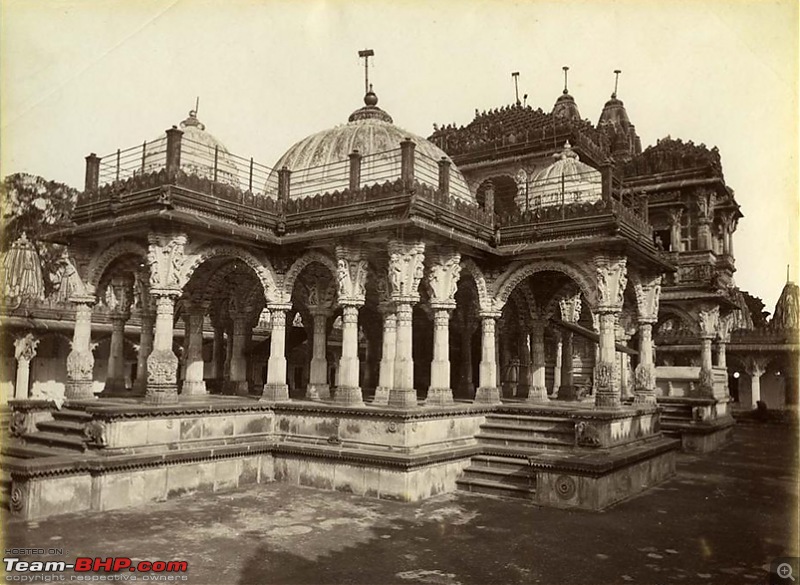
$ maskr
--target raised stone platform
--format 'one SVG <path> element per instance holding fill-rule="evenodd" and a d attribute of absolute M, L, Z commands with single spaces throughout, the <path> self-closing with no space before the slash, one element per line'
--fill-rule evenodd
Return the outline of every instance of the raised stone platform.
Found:
<path fill-rule="evenodd" d="M 662 409 L 662 429 L 666 435 L 680 439 L 682 451 L 700 453 L 712 452 L 724 445 L 729 441 L 735 422 L 730 411 L 730 399 L 726 398 L 659 397 L 657 402 Z"/>
<path fill-rule="evenodd" d="M 221 491 L 250 484 L 275 481 L 404 501 L 415 501 L 460 488 L 492 492 L 498 465 L 511 466 L 508 476 L 527 477 L 526 497 L 542 505 L 600 510 L 661 481 L 673 472 L 675 442 L 660 437 L 657 408 L 601 410 L 583 404 L 529 405 L 481 405 L 465 403 L 404 409 L 370 405 L 351 407 L 319 402 L 266 403 L 243 397 L 207 396 L 183 399 L 179 404 L 152 406 L 133 398 L 67 402 L 60 410 L 48 403 L 27 401 L 12 404 L 13 440 L 4 442 L 2 468 L 10 477 L 9 496 L 11 512 L 28 519 L 89 510 L 109 510 L 204 491 Z M 493 469 L 476 478 L 480 466 Z"/>

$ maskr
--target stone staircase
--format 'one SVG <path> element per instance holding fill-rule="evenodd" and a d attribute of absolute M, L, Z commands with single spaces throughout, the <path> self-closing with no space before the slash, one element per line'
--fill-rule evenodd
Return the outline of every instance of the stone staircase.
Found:
<path fill-rule="evenodd" d="M 37 431 L 25 435 L 23 439 L 27 446 L 38 448 L 42 447 L 56 450 L 52 454 L 62 454 L 66 452 L 77 453 L 84 452 L 87 448 L 87 441 L 85 435 L 85 425 L 92 420 L 91 415 L 82 410 L 72 407 L 53 411 L 53 420 L 40 422 L 37 425 Z"/>
<path fill-rule="evenodd" d="M 478 441 L 482 448 L 482 454 L 474 456 L 462 476 L 456 482 L 460 490 L 476 493 L 533 500 L 536 493 L 536 474 L 529 464 L 527 457 L 549 451 L 573 449 L 575 445 L 574 421 L 567 417 L 517 413 L 493 413 L 488 415 L 477 436 Z"/>
<path fill-rule="evenodd" d="M 683 403 L 674 403 L 660 402 L 661 412 L 660 418 L 661 422 L 661 429 L 664 435 L 671 437 L 680 437 L 680 425 L 689 424 L 693 422 L 692 404 Z"/>

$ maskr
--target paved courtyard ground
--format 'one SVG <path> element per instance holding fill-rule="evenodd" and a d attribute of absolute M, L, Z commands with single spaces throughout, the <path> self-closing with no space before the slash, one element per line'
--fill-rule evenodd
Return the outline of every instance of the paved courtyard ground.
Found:
<path fill-rule="evenodd" d="M 6 522 L 5 547 L 60 547 L 66 555 L 44 560 L 69 560 L 79 556 L 128 556 L 143 560 L 187 560 L 189 567 L 187 583 L 193 584 L 505 584 L 565 584 L 766 583 L 770 560 L 778 556 L 797 555 L 797 432 L 789 427 L 738 425 L 732 443 L 716 454 L 700 456 L 680 455 L 677 476 L 654 489 L 600 514 L 539 508 L 519 501 L 450 494 L 417 505 L 383 501 L 278 484 L 262 485 L 223 495 L 191 496 L 142 508 L 114 512 L 66 516 L 42 522 Z"/>

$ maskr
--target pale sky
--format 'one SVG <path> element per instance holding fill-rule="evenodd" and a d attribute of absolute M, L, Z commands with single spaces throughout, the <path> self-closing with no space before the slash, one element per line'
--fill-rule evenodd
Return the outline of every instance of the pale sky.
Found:
<path fill-rule="evenodd" d="M 200 95 L 199 119 L 233 152 L 271 166 L 289 146 L 306 135 L 342 123 L 363 102 L 363 70 L 356 51 L 369 47 L 377 52 L 371 76 L 381 103 L 398 125 L 422 136 L 430 135 L 433 123 L 469 123 L 476 107 L 482 110 L 513 103 L 512 71 L 520 71 L 520 93 L 528 93 L 528 103 L 549 111 L 562 88 L 562 65 L 570 66 L 570 89 L 583 115 L 595 123 L 613 88 L 613 69 L 622 69 L 619 93 L 645 147 L 667 135 L 719 147 L 727 184 L 734 189 L 744 215 L 735 234 L 736 284 L 762 298 L 771 312 L 786 278 L 786 264 L 791 264 L 792 281 L 798 282 L 798 146 L 797 142 L 798 16 L 797 1 L 694 0 L 550 1 L 316 1 L 2 0 L 0 89 L 2 142 L 0 174 L 25 171 L 82 188 L 85 156 L 91 152 L 102 155 L 155 138 L 186 115 Z"/>

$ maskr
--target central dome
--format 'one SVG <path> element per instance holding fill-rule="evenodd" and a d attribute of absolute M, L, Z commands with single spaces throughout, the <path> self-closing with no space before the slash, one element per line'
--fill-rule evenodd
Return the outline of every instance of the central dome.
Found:
<path fill-rule="evenodd" d="M 349 184 L 349 155 L 356 149 L 362 157 L 361 186 L 396 180 L 400 178 L 400 143 L 407 138 L 415 143 L 415 163 L 416 179 L 434 188 L 438 187 L 438 161 L 444 159 L 450 162 L 450 193 L 454 197 L 471 202 L 475 201 L 463 176 L 446 153 L 429 141 L 395 126 L 390 115 L 377 106 L 378 98 L 370 88 L 364 98 L 365 106 L 352 113 L 347 123 L 309 136 L 293 145 L 275 164 L 272 174 L 285 167 L 292 171 L 290 197 L 294 199 L 310 196 L 323 192 L 346 189 Z"/>

